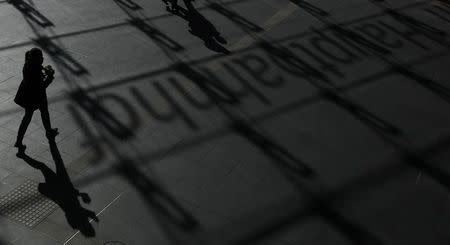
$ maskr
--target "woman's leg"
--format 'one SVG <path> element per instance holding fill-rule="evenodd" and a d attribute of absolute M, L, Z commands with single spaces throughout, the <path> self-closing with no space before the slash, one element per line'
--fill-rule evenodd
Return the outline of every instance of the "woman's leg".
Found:
<path fill-rule="evenodd" d="M 43 125 L 46 131 L 52 130 L 51 129 L 50 117 L 49 115 L 48 106 L 46 105 L 44 105 L 39 108 Z"/>
<path fill-rule="evenodd" d="M 22 142 L 27 129 L 31 121 L 34 110 L 30 109 L 26 109 L 25 112 L 25 114 L 19 127 L 17 138 L 15 145 L 17 147 L 24 145 L 22 143 Z"/>
<path fill-rule="evenodd" d="M 57 129 L 52 129 L 51 126 L 50 118 L 47 104 L 44 104 L 39 108 L 43 125 L 46 131 L 46 134 L 48 138 L 51 138 L 57 135 L 58 134 Z"/>

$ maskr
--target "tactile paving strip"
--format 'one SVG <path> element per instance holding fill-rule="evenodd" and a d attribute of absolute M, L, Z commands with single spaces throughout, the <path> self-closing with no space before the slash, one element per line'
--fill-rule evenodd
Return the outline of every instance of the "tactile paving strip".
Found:
<path fill-rule="evenodd" d="M 29 227 L 33 227 L 55 210 L 58 206 L 56 204 L 38 192 L 38 183 L 28 180 L 27 181 L 4 196 L 0 198 L 0 215 L 4 216 L 10 219 L 23 224 Z"/>

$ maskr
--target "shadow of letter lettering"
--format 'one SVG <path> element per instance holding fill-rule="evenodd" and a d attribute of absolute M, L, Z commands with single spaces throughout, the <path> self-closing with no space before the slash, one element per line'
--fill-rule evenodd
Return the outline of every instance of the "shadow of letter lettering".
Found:
<path fill-rule="evenodd" d="M 99 139 L 95 137 L 94 133 L 91 130 L 83 121 L 81 113 L 73 106 L 69 104 L 68 109 L 68 110 L 74 119 L 75 123 L 80 127 L 81 131 L 86 138 L 81 144 L 82 147 L 92 147 L 93 152 L 94 154 L 90 160 L 89 162 L 96 163 L 101 160 L 104 156 L 104 153 L 101 147 L 100 143 L 101 143 Z"/>
<path fill-rule="evenodd" d="M 265 104 L 271 104 L 269 100 L 265 95 L 246 80 L 244 79 L 232 65 L 226 62 L 221 63 L 226 71 L 227 70 L 234 78 L 241 83 L 243 88 L 241 93 L 240 91 L 239 94 L 236 90 L 235 92 L 237 97 L 241 96 L 245 96 L 249 92 L 253 93 L 259 100 Z"/>
<path fill-rule="evenodd" d="M 349 64 L 354 62 L 358 57 L 353 53 L 341 44 L 335 40 L 329 37 L 321 31 L 315 31 L 319 36 L 314 37 L 310 39 L 310 43 L 320 52 L 327 57 L 333 60 L 340 62 L 344 64 Z"/>
<path fill-rule="evenodd" d="M 299 43 L 295 42 L 291 42 L 289 46 L 293 49 L 297 49 L 302 51 L 307 55 L 313 59 L 318 63 L 320 64 L 320 69 L 325 71 L 329 71 L 339 77 L 344 77 L 343 73 L 337 69 L 335 65 L 327 61 L 318 55 L 317 55 L 310 50 Z"/>
<path fill-rule="evenodd" d="M 137 113 L 134 109 L 126 100 L 121 97 L 117 95 L 111 94 L 106 94 L 98 97 L 99 103 L 102 103 L 102 105 L 107 107 L 114 108 L 122 108 L 124 112 L 128 115 L 128 121 L 126 122 L 117 121 L 119 125 L 120 124 L 127 129 L 132 131 L 137 129 L 140 125 L 140 121 Z M 107 102 L 109 105 L 111 102 L 115 105 L 110 106 L 106 106 Z"/>
<path fill-rule="evenodd" d="M 287 72 L 299 77 L 307 77 L 311 76 L 320 77 L 326 76 L 322 73 L 321 73 L 315 68 L 310 64 L 301 59 L 288 49 L 286 47 L 278 46 L 273 45 L 268 43 L 262 43 L 262 47 L 269 57 L 278 67 Z"/>
<path fill-rule="evenodd" d="M 169 108 L 167 112 L 161 112 L 153 105 L 149 102 L 146 96 L 142 95 L 141 91 L 135 87 L 131 87 L 130 91 L 133 95 L 139 104 L 153 117 L 158 120 L 168 122 L 175 120 L 180 115 L 189 128 L 194 129 L 198 129 L 197 124 L 192 120 L 175 100 L 171 96 L 166 89 L 163 88 L 161 84 L 157 82 L 153 82 L 152 84 L 157 92 L 160 94 L 167 103 Z"/>
<path fill-rule="evenodd" d="M 400 48 L 404 45 L 402 41 L 398 39 L 394 40 L 391 41 L 387 40 L 388 33 L 382 28 L 372 23 L 367 23 L 363 25 L 359 27 L 358 26 L 359 32 L 360 31 L 374 40 L 376 40 L 386 46 L 392 48 Z"/>
<path fill-rule="evenodd" d="M 239 65 L 251 75 L 255 79 L 260 82 L 264 85 L 273 88 L 282 86 L 284 82 L 284 78 L 280 75 L 277 75 L 272 78 L 267 78 L 267 72 L 270 68 L 269 64 L 262 58 L 254 54 L 248 54 L 240 58 L 233 59 L 233 62 Z"/>
<path fill-rule="evenodd" d="M 176 78 L 171 77 L 168 79 L 170 84 L 174 87 L 174 89 L 178 91 L 192 106 L 196 107 L 201 110 L 205 110 L 210 108 L 214 105 L 211 100 L 208 96 L 200 96 L 204 99 L 200 99 L 198 98 L 199 96 L 190 94 L 196 91 L 191 91 L 187 89 L 182 85 L 180 83 Z"/>
<path fill-rule="evenodd" d="M 404 26 L 408 28 L 407 30 L 399 30 L 399 28 L 387 23 L 384 21 L 380 20 L 379 23 L 384 27 L 395 33 L 406 40 L 419 47 L 426 50 L 429 50 L 429 47 L 425 46 L 421 40 L 417 40 L 418 38 L 416 37 L 420 36 L 424 37 L 429 40 L 431 40 L 440 44 L 443 44 L 440 42 L 436 41 L 436 39 L 434 38 L 429 37 L 429 35 L 426 35 L 426 33 L 414 30 L 414 29 L 409 26 Z"/>

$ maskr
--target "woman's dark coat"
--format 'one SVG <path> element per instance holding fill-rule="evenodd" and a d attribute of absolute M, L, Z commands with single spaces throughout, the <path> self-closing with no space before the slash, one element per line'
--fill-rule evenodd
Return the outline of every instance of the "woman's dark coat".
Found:
<path fill-rule="evenodd" d="M 42 70 L 42 66 L 38 65 L 25 64 L 23 68 L 23 79 L 20 85 L 17 93 L 14 99 L 15 103 L 26 109 L 32 109 L 34 110 L 39 108 L 42 106 L 47 104 L 46 88 L 52 81 L 53 77 L 44 75 Z"/>

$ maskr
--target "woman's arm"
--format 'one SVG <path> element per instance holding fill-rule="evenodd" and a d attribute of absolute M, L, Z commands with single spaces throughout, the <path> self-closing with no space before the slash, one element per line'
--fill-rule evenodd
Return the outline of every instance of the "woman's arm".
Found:
<path fill-rule="evenodd" d="M 46 89 L 52 82 L 54 78 L 54 73 L 55 73 L 52 67 L 48 65 L 49 66 L 44 67 L 44 85 Z"/>

